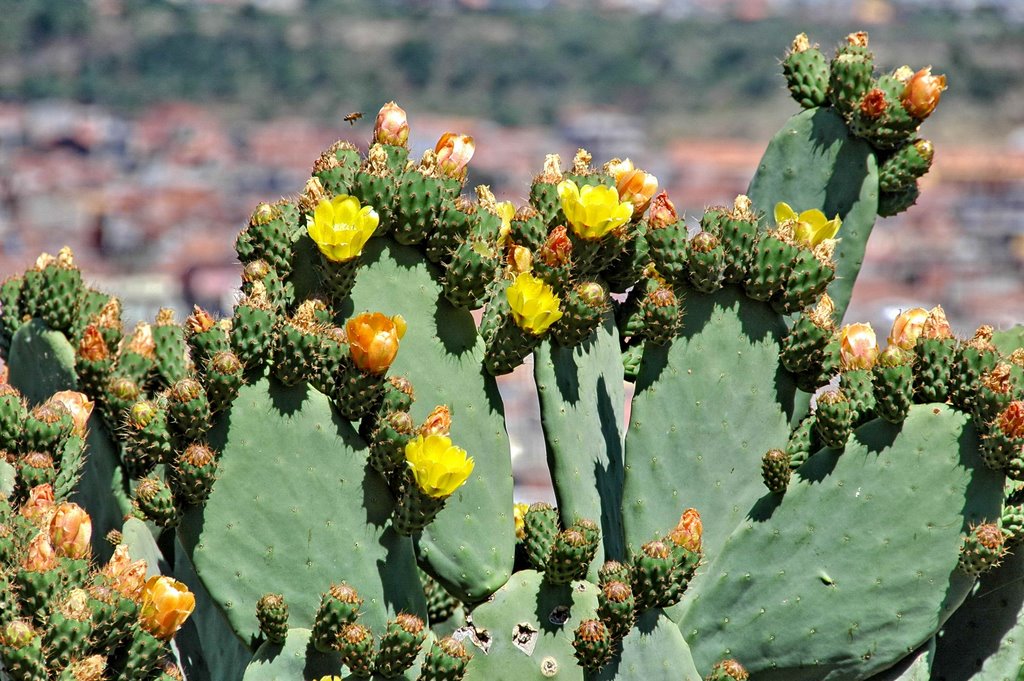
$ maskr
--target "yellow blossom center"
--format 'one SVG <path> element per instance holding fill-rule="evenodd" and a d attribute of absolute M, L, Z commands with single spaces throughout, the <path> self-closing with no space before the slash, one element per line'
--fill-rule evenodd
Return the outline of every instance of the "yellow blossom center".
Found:
<path fill-rule="evenodd" d="M 509 304 L 516 324 L 533 335 L 540 336 L 563 315 L 560 307 L 560 299 L 549 285 L 529 272 L 518 274 L 515 281 L 506 291 Z"/>
<path fill-rule="evenodd" d="M 633 205 L 628 201 L 621 201 L 617 190 L 613 187 L 586 185 L 580 188 L 572 180 L 565 180 L 558 184 L 557 189 L 562 209 L 570 226 L 579 237 L 589 240 L 599 239 L 628 222 L 633 215 Z"/>
<path fill-rule="evenodd" d="M 355 197 L 339 195 L 330 200 L 325 199 L 320 201 L 315 208 L 313 222 L 308 227 L 309 234 L 325 257 L 334 262 L 347 262 L 357 257 L 379 224 L 379 217 L 371 206 L 361 206 Z"/>
<path fill-rule="evenodd" d="M 451 438 L 441 435 L 419 435 L 407 444 L 405 452 L 407 463 L 420 490 L 428 496 L 439 498 L 448 497 L 466 481 L 474 468 L 474 458 L 468 457 L 465 450 L 452 444 Z"/>
<path fill-rule="evenodd" d="M 776 224 L 790 223 L 793 228 L 794 237 L 798 243 L 812 249 L 816 247 L 827 239 L 834 239 L 841 225 L 841 221 L 837 215 L 830 221 L 821 210 L 817 209 L 806 210 L 798 214 L 785 202 L 780 202 L 775 205 L 774 213 Z"/>

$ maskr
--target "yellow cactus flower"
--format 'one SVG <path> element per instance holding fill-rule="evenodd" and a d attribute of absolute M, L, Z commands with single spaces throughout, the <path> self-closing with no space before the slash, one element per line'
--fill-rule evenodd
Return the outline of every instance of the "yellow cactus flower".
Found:
<path fill-rule="evenodd" d="M 612 187 L 586 185 L 580 189 L 573 180 L 564 180 L 556 186 L 562 209 L 572 229 L 579 237 L 589 240 L 596 240 L 629 222 L 633 214 L 633 205 L 628 201 L 621 201 L 617 189 Z"/>
<path fill-rule="evenodd" d="M 344 195 L 337 195 L 333 199 L 320 201 L 315 208 L 313 222 L 308 227 L 308 233 L 325 257 L 334 262 L 347 262 L 357 257 L 379 224 L 379 216 L 371 206 L 361 206 L 355 197 Z"/>
<path fill-rule="evenodd" d="M 195 606 L 195 597 L 183 583 L 166 576 L 157 575 L 150 578 L 143 587 L 139 615 L 139 621 L 142 627 L 155 637 L 164 640 L 170 640 L 191 614 Z"/>
<path fill-rule="evenodd" d="M 913 349 L 924 328 L 925 323 L 928 318 L 928 311 L 922 308 L 912 308 L 899 314 L 894 321 L 888 340 L 889 344 L 905 350 Z"/>
<path fill-rule="evenodd" d="M 529 504 L 525 503 L 514 503 L 513 512 L 515 528 L 515 533 L 518 540 L 525 540 L 525 515 L 529 508 Z"/>
<path fill-rule="evenodd" d="M 439 498 L 448 497 L 466 481 L 474 468 L 474 458 L 468 457 L 465 450 L 453 445 L 450 438 L 440 435 L 418 436 L 407 444 L 405 452 L 408 465 L 420 490 L 430 497 Z"/>
<path fill-rule="evenodd" d="M 786 222 L 792 223 L 794 235 L 797 242 L 809 248 L 815 248 L 825 240 L 835 238 L 841 225 L 841 221 L 837 214 L 832 220 L 828 220 L 822 211 L 817 209 L 811 209 L 802 212 L 798 215 L 786 202 L 780 202 L 775 205 L 774 213 L 776 224 L 780 225 Z"/>
<path fill-rule="evenodd" d="M 505 291 L 516 324 L 521 328 L 536 336 L 542 335 L 554 323 L 561 318 L 560 300 L 551 287 L 542 280 L 527 272 L 517 275 L 515 282 Z"/>
<path fill-rule="evenodd" d="M 378 312 L 373 313 L 363 313 L 354 317 L 347 322 L 345 328 L 349 344 L 350 355 L 357 368 L 372 374 L 382 374 L 390 367 L 398 352 L 400 339 L 404 336 L 406 329 L 406 322 L 399 314 L 389 318 Z"/>

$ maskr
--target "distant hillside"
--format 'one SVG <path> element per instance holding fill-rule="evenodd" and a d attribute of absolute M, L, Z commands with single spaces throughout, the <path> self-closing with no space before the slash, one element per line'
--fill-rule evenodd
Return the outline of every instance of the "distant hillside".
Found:
<path fill-rule="evenodd" d="M 334 120 L 353 109 L 372 111 L 392 97 L 410 109 L 485 116 L 506 124 L 551 124 L 569 107 L 605 106 L 635 114 L 658 136 L 685 134 L 765 136 L 778 127 L 779 118 L 791 110 L 776 64 L 794 34 L 803 30 L 828 48 L 857 26 L 808 26 L 795 20 L 721 24 L 669 21 L 661 17 L 585 12 L 406 14 L 381 10 L 379 1 L 311 2 L 299 15 L 279 15 L 143 0 L 0 0 L 0 101 L 68 98 L 130 110 L 158 101 L 181 98 L 224 107 L 247 118 L 289 113 Z M 958 22 L 944 16 L 923 14 L 870 30 L 878 62 L 887 66 L 932 64 L 950 77 L 951 88 L 939 119 L 928 128 L 931 137 L 960 139 L 1004 134 L 1024 121 L 1024 29 L 982 17 Z"/>

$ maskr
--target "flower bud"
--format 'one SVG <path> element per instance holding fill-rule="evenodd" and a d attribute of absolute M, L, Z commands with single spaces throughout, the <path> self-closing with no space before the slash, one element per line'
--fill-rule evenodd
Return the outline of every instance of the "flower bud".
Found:
<path fill-rule="evenodd" d="M 578 283 L 575 290 L 580 299 L 591 308 L 604 309 L 607 304 L 608 300 L 607 292 L 601 284 L 592 281 Z"/>
<path fill-rule="evenodd" d="M 214 318 L 206 311 L 199 306 L 195 304 L 193 312 L 185 321 L 185 325 L 192 334 L 198 334 L 210 330 L 215 324 Z"/>
<path fill-rule="evenodd" d="M 450 132 L 446 132 L 440 138 L 435 148 L 439 168 L 446 175 L 453 178 L 458 178 L 462 177 L 468 164 L 475 152 L 475 144 L 473 138 L 467 135 L 460 135 Z"/>
<path fill-rule="evenodd" d="M 127 340 L 126 350 L 148 358 L 154 358 L 156 354 L 156 346 L 151 327 L 148 323 L 140 321 L 136 326 L 131 337 Z"/>
<path fill-rule="evenodd" d="M 861 100 L 860 107 L 861 113 L 867 118 L 873 120 L 882 116 L 886 111 L 888 107 L 888 103 L 884 91 L 878 88 L 873 88 L 866 93 Z"/>
<path fill-rule="evenodd" d="M 562 265 L 568 264 L 571 257 L 572 249 L 572 245 L 571 241 L 567 235 L 567 229 L 565 225 L 559 225 L 551 231 L 538 253 L 540 260 L 550 267 L 558 267 Z"/>
<path fill-rule="evenodd" d="M 381 107 L 376 118 L 372 142 L 395 146 L 405 146 L 409 136 L 409 127 L 405 110 L 398 106 L 393 100 Z"/>
<path fill-rule="evenodd" d="M 41 523 L 44 519 L 48 519 L 53 512 L 54 508 L 54 493 L 51 484 L 43 484 L 35 487 L 30 490 L 27 500 L 22 505 L 20 511 L 21 515 L 26 518 L 35 523 Z"/>
<path fill-rule="evenodd" d="M 648 217 L 648 224 L 653 229 L 657 229 L 669 226 L 678 222 L 679 218 L 678 214 L 674 205 L 668 197 L 667 192 L 663 191 L 652 200 Z"/>
<path fill-rule="evenodd" d="M 928 117 L 934 110 L 938 104 L 941 97 L 941 93 L 947 88 L 945 75 L 932 75 L 930 66 L 916 72 L 905 85 L 901 100 L 904 108 L 912 117 L 923 120 Z"/>
<path fill-rule="evenodd" d="M 877 345 L 876 336 L 870 324 L 864 323 L 857 323 L 844 326 L 840 335 L 840 347 L 841 365 L 844 370 L 857 369 L 868 369 L 872 368 L 877 358 L 879 350 Z"/>
<path fill-rule="evenodd" d="M 139 621 L 142 627 L 154 636 L 163 640 L 170 640 L 191 614 L 195 606 L 195 597 L 183 583 L 166 576 L 157 575 L 150 578 L 143 587 L 139 615 Z"/>
<path fill-rule="evenodd" d="M 445 405 L 440 405 L 434 408 L 420 427 L 418 433 L 425 437 L 432 435 L 441 435 L 446 436 L 449 434 L 451 426 L 451 416 L 449 408 Z"/>
<path fill-rule="evenodd" d="M 21 566 L 24 570 L 35 572 L 46 572 L 57 567 L 57 557 L 47 532 L 40 532 L 30 541 L 26 554 L 22 560 Z"/>
<path fill-rule="evenodd" d="M 1004 409 L 999 416 L 999 427 L 1003 434 L 1010 438 L 1024 438 L 1024 401 L 1019 400 L 1015 400 Z"/>
<path fill-rule="evenodd" d="M 635 219 L 642 215 L 649 205 L 658 188 L 658 181 L 655 176 L 639 169 L 634 169 L 616 176 L 616 187 L 621 201 L 627 201 L 633 205 L 633 215 Z"/>
<path fill-rule="evenodd" d="M 384 374 L 396 357 L 399 347 L 399 342 L 405 331 L 405 320 L 400 316 L 389 318 L 379 312 L 361 314 L 347 321 L 345 329 L 349 343 L 351 360 L 360 370 L 373 374 Z"/>
<path fill-rule="evenodd" d="M 107 663 L 107 659 L 105 655 L 96 654 L 72 662 L 67 668 L 67 673 L 76 681 L 101 681 L 107 677 L 105 675 Z"/>
<path fill-rule="evenodd" d="M 28 646 L 39 635 L 28 619 L 14 619 L 0 629 L 0 643 L 7 647 L 17 650 Z"/>
<path fill-rule="evenodd" d="M 921 333 L 921 337 L 928 339 L 932 339 L 943 340 L 952 338 L 953 334 L 949 323 L 941 306 L 937 306 L 928 312 L 928 316 L 923 326 Z"/>
<path fill-rule="evenodd" d="M 900 313 L 895 319 L 887 342 L 891 345 L 907 350 L 913 349 L 918 338 L 921 334 L 929 312 L 922 308 L 914 308 Z"/>
<path fill-rule="evenodd" d="M 86 558 L 89 554 L 92 529 L 91 519 L 88 513 L 77 504 L 66 502 L 57 506 L 50 524 L 50 537 L 57 555 L 74 559 Z"/>
<path fill-rule="evenodd" d="M 97 326 L 93 325 L 89 325 L 84 329 L 82 337 L 78 347 L 78 356 L 85 360 L 93 362 L 102 361 L 108 359 L 110 355 L 109 350 Z"/>
<path fill-rule="evenodd" d="M 84 438 L 86 433 L 89 419 L 94 407 L 94 402 L 88 399 L 86 395 L 80 392 L 66 390 L 55 393 L 49 400 L 58 402 L 64 406 L 72 416 L 74 434 Z"/>
<path fill-rule="evenodd" d="M 111 584 L 116 591 L 124 597 L 134 600 L 138 598 L 145 582 L 147 567 L 146 560 L 132 561 L 128 548 L 125 544 L 119 544 L 115 549 L 110 561 L 102 568 L 101 573 L 110 580 Z"/>
<path fill-rule="evenodd" d="M 689 508 L 683 512 L 677 525 L 669 536 L 672 542 L 678 545 L 682 546 L 695 553 L 700 553 L 702 544 L 702 521 L 699 512 L 693 508 Z"/>
<path fill-rule="evenodd" d="M 531 250 L 526 246 L 513 245 L 509 250 L 507 261 L 516 274 L 532 271 L 532 265 L 533 255 Z"/>

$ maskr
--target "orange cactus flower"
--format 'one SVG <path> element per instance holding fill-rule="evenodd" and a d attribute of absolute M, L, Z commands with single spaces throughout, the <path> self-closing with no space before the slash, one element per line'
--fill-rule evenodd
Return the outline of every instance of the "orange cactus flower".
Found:
<path fill-rule="evenodd" d="M 348 321 L 345 328 L 349 343 L 352 362 L 362 371 L 372 374 L 384 374 L 397 356 L 400 341 L 406 330 L 405 320 L 401 316 L 389 317 L 376 312 L 359 314 Z"/>
<path fill-rule="evenodd" d="M 50 523 L 49 533 L 51 541 L 58 555 L 74 559 L 86 558 L 90 552 L 90 543 L 92 532 L 91 518 L 83 508 L 75 503 L 60 503 L 56 508 Z"/>
<path fill-rule="evenodd" d="M 195 597 L 184 584 L 167 576 L 158 575 L 150 578 L 143 587 L 139 615 L 139 622 L 144 629 L 161 640 L 170 640 L 191 614 L 195 606 Z"/>
<path fill-rule="evenodd" d="M 930 66 L 916 72 L 906 84 L 901 99 L 904 109 L 912 116 L 918 119 L 923 119 L 928 117 L 938 105 L 942 92 L 947 88 L 945 75 L 932 75 Z"/>

